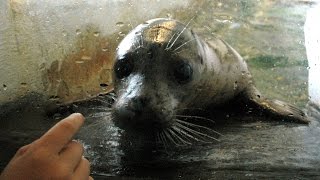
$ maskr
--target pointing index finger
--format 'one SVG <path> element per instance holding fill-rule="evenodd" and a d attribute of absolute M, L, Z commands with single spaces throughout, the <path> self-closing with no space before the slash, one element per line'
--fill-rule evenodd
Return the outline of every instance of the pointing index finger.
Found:
<path fill-rule="evenodd" d="M 74 113 L 59 122 L 42 136 L 39 140 L 39 143 L 44 144 L 45 144 L 47 148 L 58 153 L 59 152 L 64 148 L 64 147 L 72 138 L 78 131 L 84 122 L 84 117 L 79 113 Z"/>

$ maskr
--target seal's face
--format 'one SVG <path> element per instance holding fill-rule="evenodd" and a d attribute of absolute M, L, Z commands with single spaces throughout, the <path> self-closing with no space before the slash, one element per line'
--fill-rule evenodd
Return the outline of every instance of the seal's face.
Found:
<path fill-rule="evenodd" d="M 113 79 L 115 91 L 118 96 L 113 108 L 113 114 L 116 125 L 123 129 L 130 130 L 149 130 L 160 129 L 172 126 L 178 112 L 186 109 L 191 102 L 190 91 L 194 89 L 193 85 L 199 81 L 199 75 L 202 69 L 201 63 L 202 59 L 202 52 L 197 51 L 199 44 L 192 31 L 188 30 L 186 26 L 174 20 L 160 19 L 155 19 L 138 26 L 129 33 L 123 40 L 118 47 L 114 66 Z"/>

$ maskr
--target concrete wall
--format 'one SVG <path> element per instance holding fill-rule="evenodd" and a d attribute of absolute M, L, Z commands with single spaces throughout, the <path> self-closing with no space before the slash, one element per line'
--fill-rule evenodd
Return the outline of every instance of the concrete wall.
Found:
<path fill-rule="evenodd" d="M 66 103 L 88 98 L 106 92 L 110 89 L 111 78 L 110 74 L 114 50 L 119 42 L 128 31 L 145 20 L 157 17 L 172 17 L 186 22 L 196 15 L 192 27 L 210 34 L 213 32 L 221 36 L 243 55 L 247 59 L 267 54 L 271 57 L 286 57 L 292 63 L 303 64 L 306 58 L 302 27 L 304 20 L 309 1 L 304 2 L 297 0 L 292 1 L 250 0 L 244 1 L 222 0 L 210 0 L 206 1 L 194 0 L 178 0 L 174 1 L 162 0 L 72 0 L 0 0 L 0 112 L 6 112 L 3 107 L 7 107 L 8 103 L 14 106 L 22 100 L 21 107 L 34 102 L 36 107 L 40 107 L 39 102 L 57 102 Z M 306 76 L 294 75 L 295 79 L 300 77 L 302 85 L 295 89 L 296 80 L 288 78 L 287 87 L 284 81 L 269 82 L 265 80 L 276 78 L 270 77 L 267 68 L 264 75 L 261 67 L 258 72 L 263 75 L 256 74 L 255 76 L 258 88 L 266 91 L 262 92 L 270 97 L 289 99 L 308 99 L 306 92 L 298 90 L 306 88 Z M 309 86 L 314 89 L 319 87 L 317 79 L 310 77 Z M 310 97 L 315 98 L 319 97 L 310 91 Z M 298 94 L 293 97 L 289 94 Z M 278 89 L 273 87 L 278 85 Z M 312 91 L 319 94 L 318 91 Z"/>
<path fill-rule="evenodd" d="M 0 105 L 20 99 L 31 94 L 36 94 L 44 100 L 48 99 L 65 103 L 87 98 L 109 90 L 105 85 L 110 85 L 110 69 L 112 64 L 113 54 L 116 45 L 131 28 L 148 19 L 165 15 L 166 10 L 175 8 L 179 9 L 188 6 L 189 1 L 183 0 L 170 1 L 166 0 L 101 0 L 97 1 L 91 0 L 56 0 L 52 1 L 44 0 L 1 0 L 0 5 Z"/>

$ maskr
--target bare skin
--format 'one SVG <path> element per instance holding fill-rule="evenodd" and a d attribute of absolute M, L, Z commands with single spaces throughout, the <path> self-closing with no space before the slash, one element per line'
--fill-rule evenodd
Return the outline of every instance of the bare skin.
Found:
<path fill-rule="evenodd" d="M 79 142 L 74 141 L 72 138 L 80 128 L 84 122 L 84 118 L 80 113 L 75 113 L 62 120 L 53 127 L 37 140 L 19 149 L 9 163 L 0 176 L 0 180 L 19 179 L 27 179 L 31 180 L 38 179 L 52 179 L 75 180 L 88 180 L 93 179 L 90 175 L 90 164 L 88 160 L 83 157 L 84 148 Z"/>

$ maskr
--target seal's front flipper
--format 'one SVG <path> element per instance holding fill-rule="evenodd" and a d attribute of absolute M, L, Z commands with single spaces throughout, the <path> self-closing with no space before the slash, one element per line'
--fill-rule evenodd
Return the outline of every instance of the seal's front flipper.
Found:
<path fill-rule="evenodd" d="M 271 115 L 276 118 L 278 118 L 281 120 L 293 121 L 299 123 L 305 123 L 305 124 L 310 122 L 307 116 L 303 111 L 296 107 L 286 102 L 285 102 L 278 100 L 274 100 L 268 99 L 262 96 L 258 90 L 254 87 L 252 87 L 247 93 L 248 98 L 251 103 L 259 109 L 261 109 L 264 114 L 267 115 Z"/>

